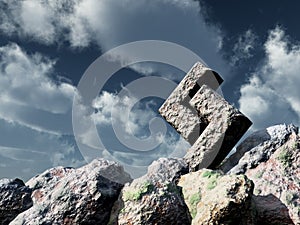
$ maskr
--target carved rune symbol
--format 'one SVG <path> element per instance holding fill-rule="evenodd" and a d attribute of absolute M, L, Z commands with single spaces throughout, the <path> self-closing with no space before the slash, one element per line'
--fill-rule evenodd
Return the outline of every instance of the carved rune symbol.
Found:
<path fill-rule="evenodd" d="M 190 170 L 194 171 L 203 168 L 214 168 L 219 165 L 252 124 L 250 120 L 230 104 L 215 91 L 224 80 L 215 72 L 198 62 L 192 68 L 164 103 L 159 110 L 160 114 L 189 142 L 192 146 L 184 157 L 185 161 L 189 164 Z"/>

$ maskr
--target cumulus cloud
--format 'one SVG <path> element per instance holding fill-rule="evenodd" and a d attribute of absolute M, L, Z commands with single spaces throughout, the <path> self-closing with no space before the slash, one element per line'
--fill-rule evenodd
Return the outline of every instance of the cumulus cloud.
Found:
<path fill-rule="evenodd" d="M 151 109 L 151 105 L 156 105 L 154 101 L 150 101 L 142 108 L 138 100 L 133 96 L 124 96 L 120 98 L 117 94 L 111 93 L 104 91 L 101 95 L 94 99 L 92 107 L 97 110 L 92 116 L 95 123 L 99 125 L 104 125 L 111 124 L 112 120 L 117 124 L 123 128 L 127 135 L 138 135 L 142 133 L 145 129 L 145 127 L 152 118 L 157 114 Z M 135 109 L 129 112 L 134 105 Z M 128 111 L 129 114 L 125 113 Z"/>
<path fill-rule="evenodd" d="M 256 42 L 258 38 L 255 34 L 251 29 L 249 29 L 238 37 L 237 41 L 235 44 L 233 48 L 233 55 L 231 58 L 231 63 L 234 65 L 238 64 L 240 61 L 248 59 L 252 57 L 256 46 Z"/>
<path fill-rule="evenodd" d="M 206 63 L 212 67 L 227 75 L 226 65 L 221 57 L 218 53 L 222 37 L 220 30 L 216 27 L 206 24 L 201 14 L 201 10 L 197 1 L 187 0 L 180 1 L 176 0 L 155 0 L 151 1 L 143 0 L 138 1 L 132 0 L 119 1 L 117 0 L 91 0 L 77 1 L 55 0 L 37 1 L 33 0 L 19 1 L 13 1 L 5 0 L 0 16 L 2 21 L 0 28 L 5 34 L 16 34 L 22 37 L 28 37 L 45 44 L 57 44 L 62 40 L 68 41 L 72 47 L 78 48 L 82 48 L 94 43 L 98 44 L 103 52 L 124 43 L 140 40 L 147 40 L 151 39 L 169 41 L 177 43 L 189 48 L 201 56 Z"/>
<path fill-rule="evenodd" d="M 38 130 L 47 130 L 53 132 L 69 133 L 71 129 L 70 119 L 68 124 L 66 119 L 70 114 L 75 87 L 67 83 L 56 83 L 52 80 L 54 61 L 47 58 L 37 53 L 29 55 L 16 44 L 11 44 L 6 46 L 0 47 L 0 99 L 1 103 L 0 110 L 0 118 L 4 119 L 11 122 L 16 122 Z"/>
<path fill-rule="evenodd" d="M 25 1 L 21 3 L 21 8 L 20 21 L 20 25 L 26 35 L 32 35 L 32 34 L 38 39 L 40 39 L 46 42 L 52 42 L 54 38 L 54 34 L 55 30 L 53 25 L 51 22 L 51 17 L 53 17 L 52 13 L 51 12 L 48 8 L 43 5 L 42 5 L 40 1 Z"/>
<path fill-rule="evenodd" d="M 1 165 L 0 177 L 19 177 L 27 179 L 38 173 L 48 168 L 59 165 L 66 166 L 77 166 L 83 164 L 83 159 L 77 147 L 73 136 L 69 135 L 72 131 L 71 114 L 73 96 L 77 89 L 70 84 L 56 79 L 56 75 L 54 71 L 55 60 L 52 60 L 38 53 L 28 54 L 16 44 L 13 43 L 8 45 L 0 47 L 0 131 L 1 135 L 0 140 L 0 167 Z"/>
<path fill-rule="evenodd" d="M 106 51 L 121 44 L 133 41 L 154 39 L 174 42 L 190 49 L 196 53 L 211 67 L 216 69 L 225 79 L 228 74 L 226 68 L 226 64 L 218 53 L 222 42 L 222 35 L 219 28 L 206 24 L 201 14 L 201 10 L 197 1 L 187 0 L 156 0 L 150 1 L 120 0 L 47 0 L 43 1 L 27 0 L 22 1 L 14 0 L 3 0 L 0 4 L 0 29 L 4 35 L 14 35 L 47 45 L 57 45 L 68 42 L 72 48 L 84 48 L 92 44 L 98 45 L 102 52 Z M 75 88 L 70 84 L 63 82 L 54 82 L 51 77 L 55 62 L 38 54 L 28 54 L 15 44 L 2 47 L 1 58 L 0 99 L 3 103 L 0 107 L 0 117 L 6 121 L 15 123 L 39 132 L 52 132 L 55 137 L 71 131 L 70 115 L 71 103 Z M 181 152 L 188 148 L 188 144 L 178 137 L 180 136 L 168 126 L 169 135 L 164 137 L 157 135 L 156 140 L 162 144 L 154 150 L 148 151 L 141 159 L 140 152 L 136 153 L 122 145 L 114 138 L 114 131 L 108 122 L 112 120 L 110 111 L 119 110 L 118 117 L 114 118 L 128 136 L 137 136 L 142 139 L 150 135 L 148 123 L 156 113 L 150 110 L 151 106 L 137 104 L 131 113 L 129 119 L 122 114 L 123 107 L 130 105 L 134 98 L 130 97 L 119 100 L 114 94 L 105 93 L 93 102 L 96 113 L 90 114 L 82 107 L 83 117 L 74 118 L 80 123 L 86 123 L 86 132 L 80 133 L 79 146 L 86 146 L 93 156 L 104 156 L 108 157 L 117 155 L 128 163 L 140 164 L 149 163 L 158 156 L 166 156 L 175 152 Z M 100 137 L 102 135 L 106 149 L 103 149 L 102 155 L 98 154 L 97 135 L 89 133 L 89 126 L 96 121 Z M 131 68 L 145 74 L 156 74 L 162 67 L 144 64 L 143 66 L 135 65 Z M 58 163 L 65 157 L 59 152 L 54 152 L 52 161 Z M 115 108 L 111 110 L 111 104 L 118 103 Z M 164 76 L 169 69 L 160 71 Z M 174 73 L 166 74 L 174 79 Z M 175 79 L 180 80 L 182 73 Z"/>
<path fill-rule="evenodd" d="M 149 100 L 145 101 L 137 99 L 129 91 L 128 94 L 121 97 L 113 93 L 109 93 L 104 91 L 101 95 L 94 99 L 93 103 L 93 107 L 97 111 L 90 116 L 98 126 L 107 126 L 112 125 L 115 133 L 117 129 L 121 129 L 125 132 L 122 132 L 122 139 L 130 139 L 134 136 L 142 140 L 146 138 L 150 135 L 156 136 L 151 141 L 157 142 L 161 144 L 168 145 L 172 145 L 172 149 L 174 149 L 174 143 L 177 137 L 178 140 L 179 135 L 171 134 L 169 137 L 164 135 L 162 130 L 160 130 L 160 126 L 155 126 L 155 123 L 151 128 L 151 120 L 159 115 L 154 111 L 158 106 L 155 100 Z M 155 133 L 150 133 L 148 129 L 153 129 Z M 165 124 L 164 120 L 159 122 L 161 122 Z M 150 146 L 156 146 L 155 144 Z"/>
<path fill-rule="evenodd" d="M 284 123 L 300 123 L 300 93 L 299 89 L 300 83 L 299 75 L 300 69 L 300 47 L 298 44 L 294 44 L 280 27 L 276 27 L 275 29 L 270 31 L 268 38 L 264 46 L 266 57 L 262 66 L 258 68 L 256 72 L 250 77 L 249 82 L 241 87 L 241 95 L 239 102 L 241 111 L 247 115 L 254 123 L 254 129 L 262 128 L 273 124 Z"/>
<path fill-rule="evenodd" d="M 74 3 L 67 1 L 62 1 L 58 0 L 41 2 L 43 1 L 26 0 L 22 1 L 14 0 L 3 0 L 0 4 L 0 16 L 1 20 L 0 29 L 6 34 L 12 35 L 16 34 L 24 38 L 29 38 L 42 43 L 48 44 L 52 44 L 58 40 L 62 35 L 60 31 L 63 29 L 67 28 L 67 21 L 63 20 L 69 8 L 71 8 Z M 59 36 L 57 36 L 57 32 L 59 32 Z"/>
<path fill-rule="evenodd" d="M 109 93 L 105 91 L 93 100 L 92 105 L 95 111 L 85 110 L 83 106 L 77 108 L 83 110 L 78 115 L 84 122 L 85 127 L 82 127 L 77 136 L 77 141 L 86 159 L 88 160 L 94 157 L 105 157 L 112 160 L 116 160 L 122 163 L 127 171 L 130 171 L 133 176 L 137 177 L 146 171 L 148 166 L 152 161 L 162 157 L 183 157 L 190 145 L 184 140 L 180 136 L 173 128 L 164 121 L 159 121 L 166 125 L 166 130 L 161 129 L 160 125 L 154 125 L 150 122 L 154 117 L 158 116 L 156 110 L 158 106 L 155 99 L 138 100 L 129 92 L 125 95 L 121 97 L 114 93 Z M 97 128 L 97 135 L 90 131 L 94 130 L 86 125 L 94 126 L 93 123 L 95 123 Z M 122 130 L 119 136 L 116 134 Z M 101 144 L 98 143 L 101 139 Z"/>

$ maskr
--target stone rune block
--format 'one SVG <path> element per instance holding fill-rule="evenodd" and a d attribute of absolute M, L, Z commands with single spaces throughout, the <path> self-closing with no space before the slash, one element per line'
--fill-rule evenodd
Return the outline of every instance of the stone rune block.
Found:
<path fill-rule="evenodd" d="M 214 168 L 220 164 L 226 156 L 252 124 L 251 121 L 231 105 L 217 93 L 215 91 L 223 80 L 218 74 L 198 63 L 196 63 L 190 71 L 180 83 L 170 96 L 161 107 L 159 111 L 164 118 L 193 146 L 188 151 L 184 158 L 189 166 L 190 170 L 194 171 L 203 168 Z"/>
<path fill-rule="evenodd" d="M 197 139 L 205 127 L 195 108 L 191 106 L 189 102 L 202 85 L 206 84 L 212 88 L 212 89 L 216 90 L 223 81 L 223 80 L 217 73 L 206 67 L 199 62 L 197 62 L 187 74 L 160 108 L 159 111 L 160 113 L 183 137 L 185 139 L 192 145 Z"/>
<path fill-rule="evenodd" d="M 192 170 L 196 170 L 202 168 L 214 168 L 219 165 L 240 139 L 252 124 L 252 122 L 239 111 L 231 105 L 223 98 L 221 96 L 206 85 L 202 85 L 199 91 L 194 96 L 190 102 L 196 109 L 198 111 L 201 118 L 207 126 L 192 146 L 188 151 L 184 158 Z"/>

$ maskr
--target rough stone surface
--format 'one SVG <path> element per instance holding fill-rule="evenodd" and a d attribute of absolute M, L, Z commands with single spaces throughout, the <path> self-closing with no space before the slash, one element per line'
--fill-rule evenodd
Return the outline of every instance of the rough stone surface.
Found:
<path fill-rule="evenodd" d="M 187 207 L 182 196 L 181 189 L 176 186 L 176 182 L 181 174 L 187 172 L 187 166 L 182 159 L 160 159 L 148 167 L 148 173 L 144 176 L 135 180 L 130 184 L 126 184 L 122 192 L 119 200 L 116 204 L 116 208 L 118 208 L 113 216 L 110 224 L 129 225 L 127 224 L 136 225 L 168 224 L 177 225 L 175 224 L 181 225 L 190 224 L 191 218 Z M 118 223 L 115 219 L 118 214 Z"/>
<path fill-rule="evenodd" d="M 261 195 L 256 196 L 255 194 L 252 198 L 257 212 L 257 225 L 291 225 L 300 224 L 298 223 L 294 223 L 290 217 L 289 215 L 289 211 L 286 206 L 286 205 L 281 202 L 278 198 L 271 194 L 263 196 Z"/>
<path fill-rule="evenodd" d="M 31 192 L 32 192 L 30 188 L 26 187 L 23 181 L 19 179 L 1 179 L 0 182 L 0 224 L 3 225 L 9 224 L 18 214 L 26 210 L 31 207 L 33 203 L 31 197 Z"/>
<path fill-rule="evenodd" d="M 203 84 L 210 86 L 213 90 L 217 89 L 222 82 L 222 78 L 215 72 L 198 62 L 191 69 L 160 108 L 159 111 L 162 116 L 192 145 L 198 139 L 200 132 L 206 127 L 202 123 L 197 113 L 196 109 L 191 106 L 189 102 Z"/>
<path fill-rule="evenodd" d="M 34 203 L 32 207 L 18 216 L 10 225 L 16 224 L 21 225 L 32 224 L 107 224 L 109 220 L 111 209 L 119 194 L 123 186 L 123 183 L 131 181 L 130 176 L 124 172 L 123 167 L 114 162 L 110 162 L 103 159 L 98 159 L 85 166 L 78 169 L 58 167 L 46 171 L 42 174 L 35 177 L 28 181 L 27 185 L 34 190 L 32 194 L 32 198 Z"/>
<path fill-rule="evenodd" d="M 202 169 L 196 172 L 189 172 L 189 165 L 184 159 L 170 158 L 162 158 L 152 163 L 149 167 L 146 175 L 133 181 L 120 165 L 116 163 L 101 159 L 95 160 L 91 163 L 78 169 L 58 167 L 50 169 L 28 181 L 26 185 L 19 179 L 14 180 L 4 179 L 0 180 L 0 224 L 14 224 L 46 225 L 71 224 L 150 225 L 202 224 L 281 225 L 300 224 L 300 137 L 298 133 L 298 128 L 292 125 L 278 125 L 256 132 L 251 135 L 238 147 L 236 152 L 219 167 L 223 172 L 219 170 Z M 208 143 L 211 137 L 207 136 Z"/>
<path fill-rule="evenodd" d="M 233 225 L 244 225 L 255 224 L 255 211 L 252 210 L 252 199 L 253 183 L 243 175 L 224 175 L 221 173 L 216 171 L 205 169 L 204 169 L 194 172 L 182 176 L 178 184 L 182 188 L 185 201 L 193 218 L 192 223 L 194 225 L 220 224 Z"/>
<path fill-rule="evenodd" d="M 191 170 L 195 170 L 203 168 L 214 168 L 219 165 L 251 125 L 251 121 L 231 105 L 218 94 L 206 85 L 202 85 L 196 95 L 192 98 L 191 103 L 197 110 L 200 116 L 207 126 L 195 143 L 188 151 L 184 158 L 189 165 Z"/>
<path fill-rule="evenodd" d="M 258 144 L 250 140 L 259 140 L 258 136 L 264 132 L 261 131 L 256 133 L 244 141 L 238 149 L 244 153 L 243 155 L 240 153 L 233 155 L 231 159 L 223 165 L 230 174 L 245 174 L 254 182 L 255 186 L 254 192 L 255 196 L 253 198 L 257 208 L 259 224 L 300 224 L 300 154 L 300 144 L 298 132 L 298 128 L 292 125 L 279 125 L 270 127 L 265 130 L 269 137 L 267 138 L 261 138 L 262 142 Z M 236 166 L 231 164 L 236 161 L 236 157 L 240 157 L 242 155 Z"/>
<path fill-rule="evenodd" d="M 261 162 L 266 162 L 276 149 L 281 146 L 287 141 L 289 136 L 293 133 L 298 133 L 298 128 L 291 124 L 289 125 L 282 124 L 269 127 L 265 129 L 257 131 L 252 134 L 248 137 L 237 147 L 236 152 L 227 159 L 219 168 L 221 170 L 226 173 L 226 172 L 238 174 L 240 173 L 244 173 L 248 168 L 257 166 Z"/>
<path fill-rule="evenodd" d="M 223 160 L 246 131 L 252 123 L 242 114 L 227 102 L 213 90 L 217 89 L 223 80 L 219 75 L 200 63 L 196 63 L 164 103 L 159 110 L 160 114 L 189 142 L 192 146 L 185 157 L 186 161 L 189 165 L 191 171 L 206 167 L 215 168 Z"/>
<path fill-rule="evenodd" d="M 261 213 L 259 215 L 262 221 L 267 221 L 270 225 L 277 218 L 278 224 L 292 224 L 290 220 L 291 220 L 296 224 L 300 224 L 300 149 L 300 139 L 298 135 L 292 134 L 287 142 L 283 145 L 276 149 L 267 161 L 261 163 L 254 167 L 247 169 L 245 173 L 255 184 L 255 188 L 254 193 L 258 196 L 273 196 L 273 198 L 269 198 L 267 204 L 260 198 L 256 204 Z M 276 205 L 285 205 L 285 207 L 276 207 Z"/>

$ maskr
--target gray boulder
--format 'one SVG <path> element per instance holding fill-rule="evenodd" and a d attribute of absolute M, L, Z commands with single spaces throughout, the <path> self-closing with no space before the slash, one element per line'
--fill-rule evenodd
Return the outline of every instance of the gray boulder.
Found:
<path fill-rule="evenodd" d="M 283 145 L 287 141 L 289 136 L 293 133 L 298 133 L 298 128 L 292 124 L 288 125 L 282 124 L 281 125 L 277 125 L 261 130 L 255 132 L 248 137 L 237 147 L 236 152 L 223 162 L 219 169 L 226 173 L 243 174 L 247 169 L 251 168 L 256 167 L 259 163 L 267 161 L 277 148 Z"/>
<path fill-rule="evenodd" d="M 244 174 L 255 183 L 253 201 L 256 206 L 258 217 L 258 224 L 300 224 L 300 145 L 300 138 L 298 132 L 298 128 L 293 125 L 276 125 L 255 133 L 248 138 L 237 148 L 237 152 L 228 159 L 221 168 L 229 174 Z"/>
<path fill-rule="evenodd" d="M 1 179 L 0 182 L 0 224 L 3 225 L 9 224 L 18 214 L 26 210 L 32 206 L 33 204 L 31 197 L 32 192 L 30 188 L 26 187 L 23 181 L 19 179 Z"/>
<path fill-rule="evenodd" d="M 181 177 L 178 185 L 182 187 L 185 201 L 193 218 L 192 225 L 205 225 L 210 224 L 215 225 L 219 224 L 234 225 L 249 225 L 256 224 L 255 217 L 255 210 L 252 205 L 252 201 L 253 183 L 245 175 L 225 175 L 221 172 L 205 169 L 204 169 L 187 174 Z"/>
<path fill-rule="evenodd" d="M 156 161 L 151 164 L 148 169 L 148 173 L 144 176 L 134 180 L 131 184 L 126 184 L 121 193 L 121 195 L 116 205 L 116 210 L 113 215 L 111 220 L 111 224 L 128 225 L 126 224 L 137 225 L 141 224 L 146 225 L 158 224 L 187 225 L 191 223 L 191 218 L 187 207 L 183 199 L 181 189 L 176 184 L 181 174 L 186 173 L 188 170 L 187 163 L 186 165 L 182 159 L 167 159 L 163 158 Z"/>
<path fill-rule="evenodd" d="M 109 219 L 112 206 L 117 199 L 124 183 L 131 181 L 130 176 L 124 172 L 123 167 L 114 162 L 112 162 L 102 159 L 98 159 L 93 161 L 89 164 L 78 169 L 58 167 L 46 171 L 42 174 L 35 177 L 28 181 L 27 185 L 33 189 L 32 197 L 34 204 L 30 209 L 18 215 L 11 223 L 11 225 L 42 224 L 107 224 Z"/>

